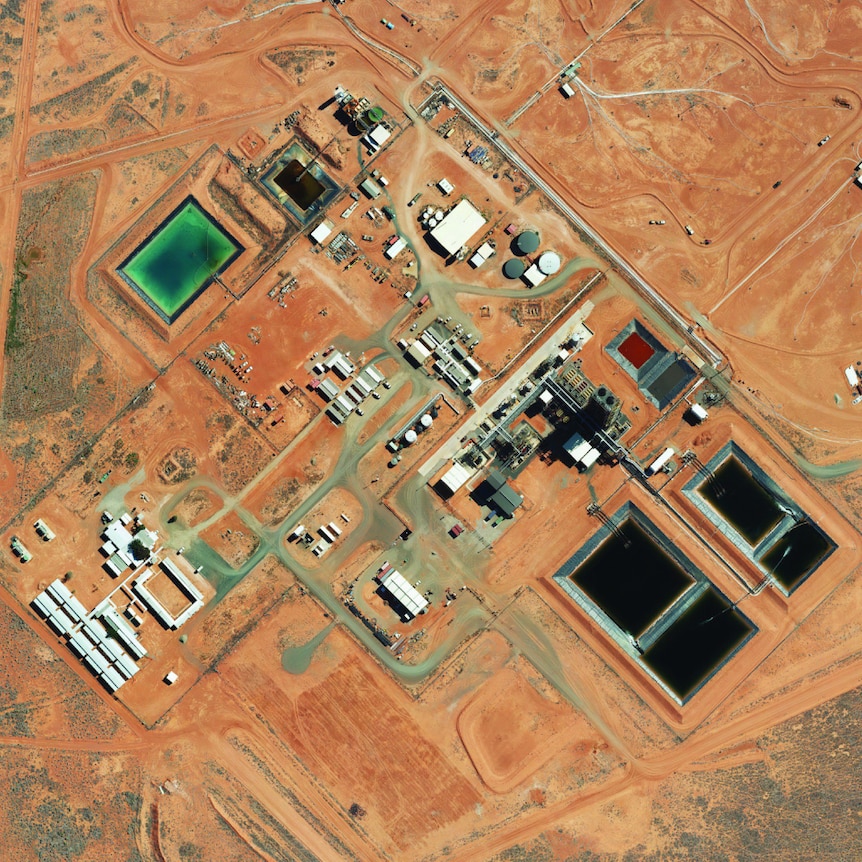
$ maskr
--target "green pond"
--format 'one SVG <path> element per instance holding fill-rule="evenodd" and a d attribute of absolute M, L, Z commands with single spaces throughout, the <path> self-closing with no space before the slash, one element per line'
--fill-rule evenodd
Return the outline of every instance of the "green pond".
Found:
<path fill-rule="evenodd" d="M 214 276 L 222 272 L 243 250 L 242 246 L 205 212 L 194 198 L 189 197 L 169 215 L 120 267 L 119 273 L 165 321 L 172 323 L 206 287 Z"/>

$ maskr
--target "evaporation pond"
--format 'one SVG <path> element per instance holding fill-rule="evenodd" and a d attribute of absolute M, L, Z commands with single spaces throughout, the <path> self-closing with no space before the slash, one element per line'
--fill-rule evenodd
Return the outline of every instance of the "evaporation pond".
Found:
<path fill-rule="evenodd" d="M 767 569 L 780 584 L 789 590 L 794 588 L 824 560 L 834 546 L 820 530 L 808 521 L 802 521 L 789 529 L 759 561 Z"/>
<path fill-rule="evenodd" d="M 775 500 L 738 459 L 731 456 L 714 471 L 713 476 L 700 485 L 699 492 L 750 545 L 754 546 L 784 517 Z"/>
<path fill-rule="evenodd" d="M 570 576 L 573 583 L 588 596 L 623 630 L 636 637 L 640 636 L 658 616 L 692 585 L 695 580 L 676 563 L 635 520 L 629 518 L 610 534 Z"/>
<path fill-rule="evenodd" d="M 223 271 L 242 251 L 242 247 L 207 214 L 193 198 L 188 198 L 172 213 L 122 265 L 119 271 L 164 319 L 171 323 L 202 292 L 214 276 Z"/>
<path fill-rule="evenodd" d="M 286 164 L 284 168 L 275 176 L 274 181 L 301 209 L 305 210 L 325 192 L 325 186 L 314 177 L 299 160 L 295 159 Z"/>
<path fill-rule="evenodd" d="M 680 699 L 684 700 L 717 669 L 754 631 L 753 626 L 716 590 L 709 588 L 690 605 L 646 650 L 641 658 Z"/>
<path fill-rule="evenodd" d="M 649 345 L 643 337 L 636 332 L 632 332 L 618 347 L 618 352 L 630 362 L 634 368 L 639 370 L 655 353 L 654 349 Z"/>

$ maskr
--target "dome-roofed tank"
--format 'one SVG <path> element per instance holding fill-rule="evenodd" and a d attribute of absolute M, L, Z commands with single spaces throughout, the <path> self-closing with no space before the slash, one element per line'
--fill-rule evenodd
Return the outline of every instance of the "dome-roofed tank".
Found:
<path fill-rule="evenodd" d="M 539 256 L 537 263 L 540 272 L 547 276 L 552 275 L 558 272 L 561 266 L 561 260 L 558 254 L 552 251 L 546 251 Z"/>
<path fill-rule="evenodd" d="M 517 252 L 523 255 L 531 254 L 535 253 L 539 246 L 540 239 L 538 233 L 534 231 L 528 230 L 521 233 L 515 238 L 515 247 Z"/>
<path fill-rule="evenodd" d="M 511 279 L 517 279 L 521 277 L 525 270 L 525 264 L 520 260 L 516 258 L 512 258 L 505 263 L 503 267 L 503 273 L 506 278 Z"/>
<path fill-rule="evenodd" d="M 405 433 L 404 437 L 404 441 L 405 445 L 410 445 L 416 442 L 417 438 L 416 432 L 411 428 Z"/>

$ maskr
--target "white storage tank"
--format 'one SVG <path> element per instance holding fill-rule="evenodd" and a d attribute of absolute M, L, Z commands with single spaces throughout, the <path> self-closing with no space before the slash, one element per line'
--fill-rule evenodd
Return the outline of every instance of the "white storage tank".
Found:
<path fill-rule="evenodd" d="M 661 470 L 674 454 L 674 450 L 672 447 L 668 447 L 650 464 L 646 471 L 647 476 L 652 476 Z"/>
<path fill-rule="evenodd" d="M 548 251 L 541 254 L 538 259 L 537 264 L 539 271 L 546 276 L 552 275 L 559 271 L 561 264 L 561 260 L 558 254 L 552 251 Z"/>

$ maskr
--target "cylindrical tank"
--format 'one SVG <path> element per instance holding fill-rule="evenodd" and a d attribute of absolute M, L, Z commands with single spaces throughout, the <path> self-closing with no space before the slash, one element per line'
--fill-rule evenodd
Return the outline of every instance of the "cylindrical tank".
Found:
<path fill-rule="evenodd" d="M 444 215 L 444 211 L 442 208 L 438 208 L 436 211 L 435 215 L 438 219 L 442 219 Z"/>
<path fill-rule="evenodd" d="M 534 231 L 524 231 L 517 236 L 515 241 L 515 245 L 517 252 L 523 255 L 536 253 L 539 245 L 539 234 Z"/>
<path fill-rule="evenodd" d="M 410 445 L 416 442 L 417 438 L 416 432 L 411 428 L 405 433 L 404 437 L 404 441 L 405 445 Z"/>
<path fill-rule="evenodd" d="M 559 271 L 561 264 L 561 260 L 558 254 L 552 251 L 548 251 L 541 254 L 538 259 L 537 264 L 540 272 L 545 275 L 552 275 Z"/>
<path fill-rule="evenodd" d="M 525 270 L 525 264 L 520 260 L 516 258 L 512 258 L 505 263 L 503 267 L 503 273 L 506 278 L 513 279 L 517 279 L 521 277 Z"/>
<path fill-rule="evenodd" d="M 426 413 L 421 417 L 420 422 L 424 428 L 428 428 L 432 425 L 433 421 L 431 415 Z"/>

